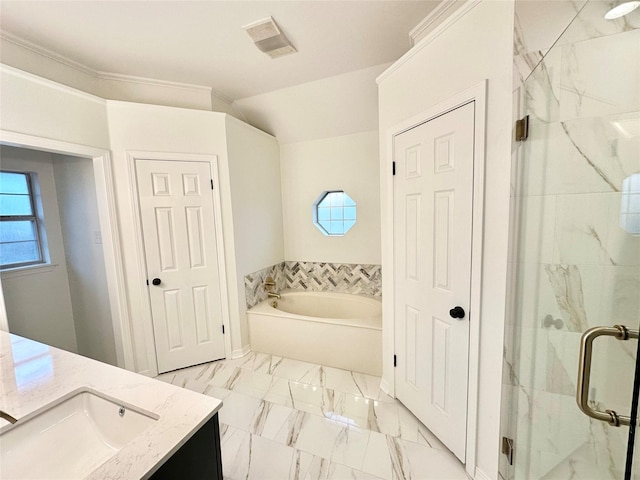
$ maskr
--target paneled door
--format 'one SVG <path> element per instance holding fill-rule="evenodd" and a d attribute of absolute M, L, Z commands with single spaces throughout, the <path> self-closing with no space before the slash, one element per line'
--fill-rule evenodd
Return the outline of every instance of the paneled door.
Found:
<path fill-rule="evenodd" d="M 472 225 L 474 138 L 474 101 L 395 136 L 394 141 L 394 160 L 397 166 L 394 181 L 394 213 L 395 311 L 396 395 L 461 461 L 465 460 L 467 408 L 468 356 L 469 337 Z"/>
<path fill-rule="evenodd" d="M 225 357 L 220 282 L 224 281 L 219 273 L 210 164 L 206 162 L 188 161 L 136 160 L 136 171 L 141 218 L 158 367 L 160 373 L 214 360 Z"/>

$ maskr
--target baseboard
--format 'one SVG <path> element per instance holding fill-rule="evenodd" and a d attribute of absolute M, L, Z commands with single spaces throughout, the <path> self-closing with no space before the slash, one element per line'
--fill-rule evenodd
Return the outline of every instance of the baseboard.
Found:
<path fill-rule="evenodd" d="M 491 480 L 491 478 L 485 473 L 477 467 L 476 467 L 475 471 L 474 480 Z"/>
<path fill-rule="evenodd" d="M 245 345 L 240 349 L 233 350 L 231 355 L 231 359 L 235 359 L 243 357 L 247 355 L 251 350 L 251 346 L 248 344 L 246 345 Z"/>
<path fill-rule="evenodd" d="M 394 394 L 392 392 L 391 385 L 383 378 L 382 380 L 381 378 L 380 388 L 384 393 L 390 396 L 395 398 Z"/>

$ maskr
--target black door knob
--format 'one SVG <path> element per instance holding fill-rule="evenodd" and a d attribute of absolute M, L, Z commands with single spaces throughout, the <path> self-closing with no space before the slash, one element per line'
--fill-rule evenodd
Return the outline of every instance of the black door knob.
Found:
<path fill-rule="evenodd" d="M 161 284 L 162 282 L 160 278 L 155 278 L 152 280 L 152 284 L 155 286 L 157 286 Z"/>
<path fill-rule="evenodd" d="M 465 317 L 465 312 L 463 308 L 459 306 L 455 307 L 449 311 L 449 313 L 452 318 L 456 318 L 461 319 Z"/>

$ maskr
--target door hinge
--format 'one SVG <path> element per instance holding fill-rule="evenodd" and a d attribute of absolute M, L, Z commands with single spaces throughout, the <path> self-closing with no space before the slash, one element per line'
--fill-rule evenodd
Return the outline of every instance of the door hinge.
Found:
<path fill-rule="evenodd" d="M 214 186 L 213 179 L 210 180 L 211 185 L 211 189 L 214 190 Z"/>
<path fill-rule="evenodd" d="M 396 175 L 396 163 L 394 160 L 392 163 L 392 175 Z"/>
<path fill-rule="evenodd" d="M 222 333 L 224 336 L 225 332 L 225 327 L 226 326 L 222 325 Z"/>
<path fill-rule="evenodd" d="M 528 138 L 529 128 L 529 115 L 528 115 L 521 119 L 516 121 L 515 126 L 515 141 L 524 141 Z"/>
<path fill-rule="evenodd" d="M 506 437 L 502 437 L 502 453 L 506 455 L 508 459 L 509 465 L 513 465 L 514 447 L 514 440 L 510 438 Z"/>
<path fill-rule="evenodd" d="M 397 357 L 394 353 L 393 358 L 393 366 L 396 367 L 397 365 Z"/>

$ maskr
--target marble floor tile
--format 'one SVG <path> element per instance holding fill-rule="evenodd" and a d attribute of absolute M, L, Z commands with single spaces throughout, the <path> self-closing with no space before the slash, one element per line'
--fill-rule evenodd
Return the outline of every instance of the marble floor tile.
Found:
<path fill-rule="evenodd" d="M 231 392 L 231 391 L 225 389 L 221 387 L 216 387 L 212 385 L 207 384 L 204 391 L 201 393 L 224 401 Z"/>
<path fill-rule="evenodd" d="M 250 370 L 259 373 L 269 374 L 269 375 L 273 374 L 273 370 L 278 363 L 282 360 L 282 357 L 275 356 L 268 354 L 256 352 L 251 352 L 244 357 L 233 361 L 238 362 L 233 365 L 241 368 Z"/>
<path fill-rule="evenodd" d="M 357 470 L 362 470 L 365 455 L 371 432 L 366 430 L 355 427 L 343 428 L 338 436 L 334 445 L 330 460 L 334 463 L 347 466 Z"/>
<path fill-rule="evenodd" d="M 272 377 L 273 380 L 263 398 L 265 400 L 285 406 L 293 407 L 293 399 L 289 384 L 290 380 L 280 377 Z"/>
<path fill-rule="evenodd" d="M 288 422 L 278 434 L 275 440 L 283 441 L 288 445 L 309 453 L 326 458 L 331 458 L 339 437 L 347 427 L 340 423 L 332 421 L 322 417 L 304 412 L 297 412 L 295 416 L 290 417 Z"/>
<path fill-rule="evenodd" d="M 424 425 L 420 424 L 418 427 L 418 442 L 419 444 L 428 446 L 435 449 L 443 450 L 448 451 L 445 445 L 428 429 Z"/>
<path fill-rule="evenodd" d="M 223 424 L 221 428 L 221 437 L 223 472 L 224 480 L 296 480 L 304 478 L 313 461 L 313 456 L 259 436 Z"/>
<path fill-rule="evenodd" d="M 321 366 L 317 366 L 317 368 L 312 369 L 300 379 L 300 382 L 325 388 L 326 378 L 326 369 L 330 367 Z"/>
<path fill-rule="evenodd" d="M 231 384 L 229 389 L 236 392 L 245 394 L 253 397 L 262 399 L 269 390 L 274 379 L 274 377 L 266 373 L 262 373 L 238 368 L 236 372 L 239 372 Z"/>
<path fill-rule="evenodd" d="M 223 401 L 223 405 L 219 412 L 219 421 L 227 425 L 249 432 L 254 418 L 258 409 L 263 401 L 246 395 L 235 392 L 231 392 Z"/>
<path fill-rule="evenodd" d="M 336 391 L 377 399 L 380 389 L 380 378 L 365 374 L 343 370 L 331 367 L 323 367 L 325 375 L 325 387 Z"/>
<path fill-rule="evenodd" d="M 330 462 L 329 460 L 318 457 L 314 457 L 313 461 L 304 479 L 305 480 L 380 480 L 380 477 L 374 476 L 358 470 L 339 464 Z"/>
<path fill-rule="evenodd" d="M 290 381 L 289 386 L 290 395 L 292 400 L 293 408 L 298 410 L 316 414 L 317 415 L 326 416 L 334 411 L 334 391 L 332 390 L 323 388 L 319 386 Z"/>
<path fill-rule="evenodd" d="M 296 360 L 285 358 L 281 358 L 280 360 L 272 363 L 272 373 L 274 376 L 286 378 L 290 380 L 299 381 L 306 376 L 308 377 L 313 375 L 312 372 L 319 369 L 320 366 Z"/>
<path fill-rule="evenodd" d="M 295 410 L 290 407 L 280 405 L 266 401 L 262 401 L 254 415 L 251 426 L 251 433 L 270 439 L 275 439 L 278 434 L 288 422 L 290 418 L 295 415 Z"/>
<path fill-rule="evenodd" d="M 403 471 L 407 473 L 406 478 L 429 478 L 441 480 L 467 480 L 467 476 L 463 465 L 452 455 L 449 452 L 436 449 L 410 442 L 399 440 L 400 447 L 403 463 Z"/>
<path fill-rule="evenodd" d="M 379 421 L 377 414 L 378 401 L 372 399 L 350 394 L 341 393 L 336 395 L 334 403 L 334 419 L 341 421 L 350 425 L 368 429 L 373 431 L 380 432 Z"/>
<path fill-rule="evenodd" d="M 370 438 L 362 468 L 364 472 L 377 475 L 387 480 L 405 479 L 458 480 L 466 480 L 467 478 L 464 467 L 450 452 L 432 448 L 428 446 L 402 440 L 398 438 L 372 432 Z"/>
<path fill-rule="evenodd" d="M 428 429 L 398 401 L 380 390 L 380 377 L 264 354 L 252 352 L 239 359 L 218 361 L 160 375 L 159 380 L 221 399 L 224 403 L 219 413 L 224 480 L 348 480 L 402 480 L 406 479 L 445 480 L 465 479 L 464 467 Z"/>
<path fill-rule="evenodd" d="M 375 432 L 371 432 L 369 442 L 365 454 L 362 470 L 366 473 L 378 476 L 386 480 L 392 480 L 406 478 L 401 476 L 402 472 L 395 469 L 390 453 L 389 438 L 383 434 Z"/>
<path fill-rule="evenodd" d="M 219 387 L 223 387 L 227 384 L 234 373 L 237 372 L 237 368 L 232 365 L 219 361 L 211 364 L 211 368 L 200 377 L 200 380 L 212 385 Z"/>
<path fill-rule="evenodd" d="M 250 433 L 232 427 L 224 424 L 220 424 L 221 448 L 223 475 L 225 480 L 245 478 L 248 473 L 249 459 L 249 451 Z"/>

